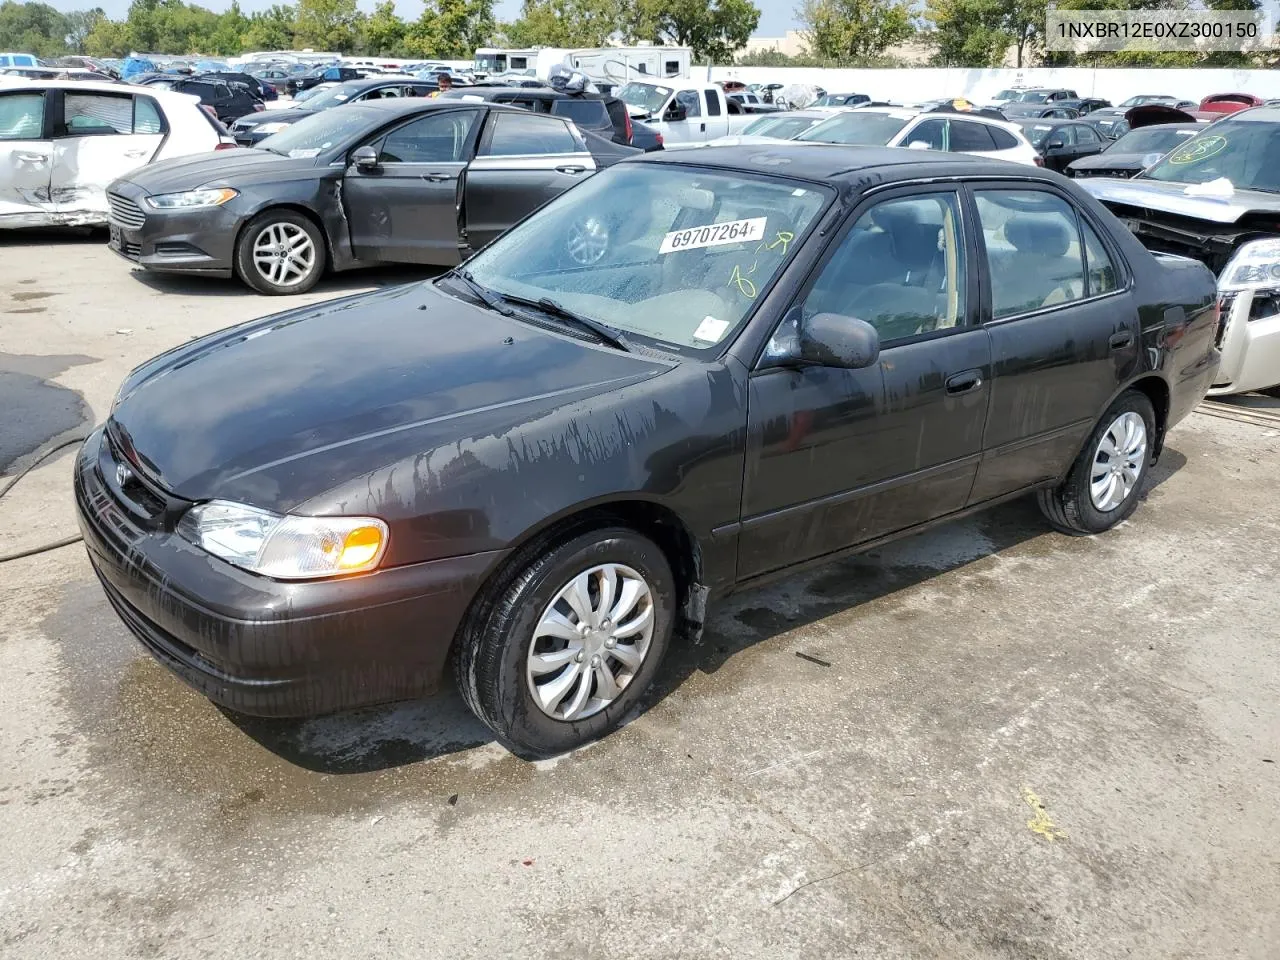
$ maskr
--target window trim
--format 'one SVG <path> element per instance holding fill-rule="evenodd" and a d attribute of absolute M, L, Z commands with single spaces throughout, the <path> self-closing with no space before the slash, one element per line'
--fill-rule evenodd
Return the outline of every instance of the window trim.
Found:
<path fill-rule="evenodd" d="M 826 231 L 830 235 L 824 247 L 812 261 L 800 283 L 777 316 L 777 321 L 764 332 L 751 365 L 752 372 L 767 372 L 778 367 L 777 363 L 767 363 L 765 355 L 768 345 L 782 324 L 790 319 L 796 309 L 800 308 L 840 246 L 861 217 L 873 208 L 883 203 L 941 193 L 954 194 L 961 219 L 960 239 L 963 245 L 965 260 L 965 301 L 960 322 L 951 327 L 911 336 L 881 341 L 881 354 L 896 347 L 943 339 L 981 328 L 979 288 L 980 278 L 975 259 L 977 222 L 968 207 L 961 180 L 904 184 L 896 183 L 864 194 L 857 204 L 833 226 Z"/>
<path fill-rule="evenodd" d="M 981 275 L 983 301 L 980 310 L 980 326 L 991 327 L 1097 302 L 1132 292 L 1134 282 L 1134 274 L 1127 260 L 1122 255 L 1108 232 L 1099 225 L 1097 219 L 1055 186 L 1040 180 L 974 180 L 964 180 L 961 185 L 967 192 L 976 230 L 975 242 L 979 245 L 980 258 L 976 265 Z M 1109 255 L 1117 272 L 1117 285 L 1114 290 L 998 318 L 992 316 L 991 281 L 985 238 L 981 229 L 976 204 L 976 193 L 991 190 L 1029 190 L 1047 193 L 1062 200 L 1075 214 L 1082 255 L 1081 259 L 1087 287 L 1087 261 L 1083 249 L 1083 235 L 1078 229 L 1082 220 L 1092 227 Z"/>

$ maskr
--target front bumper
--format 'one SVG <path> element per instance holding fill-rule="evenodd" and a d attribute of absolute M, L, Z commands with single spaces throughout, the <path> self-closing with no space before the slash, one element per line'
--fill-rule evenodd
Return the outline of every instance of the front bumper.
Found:
<path fill-rule="evenodd" d="M 251 147 L 261 142 L 272 134 L 259 132 L 258 126 L 243 128 L 238 128 L 233 124 L 230 128 L 230 132 L 238 145 L 244 147 Z"/>
<path fill-rule="evenodd" d="M 1249 321 L 1249 317 L 1254 298 L 1253 291 L 1242 291 L 1232 300 L 1221 345 L 1222 361 L 1214 383 L 1208 391 L 1209 395 L 1229 395 L 1264 389 L 1280 384 L 1280 315 Z"/>
<path fill-rule="evenodd" d="M 126 259 L 146 269 L 161 272 L 231 277 L 233 273 L 235 243 L 241 218 L 234 210 L 239 197 L 222 206 L 193 210 L 158 211 L 145 204 L 146 191 L 131 183 L 118 181 L 109 188 L 108 199 L 111 210 L 108 220 L 110 249 Z"/>
<path fill-rule="evenodd" d="M 77 457 L 74 482 L 78 519 L 91 562 L 114 609 L 152 656 L 209 699 L 235 711 L 260 716 L 303 716 L 424 695 L 438 686 L 454 635 L 485 574 L 504 554 L 494 552 L 390 568 L 367 575 L 319 581 L 276 581 L 243 571 L 193 546 L 172 531 L 175 500 L 166 506 L 136 480 L 117 483 L 118 458 L 101 427 L 88 438 Z"/>

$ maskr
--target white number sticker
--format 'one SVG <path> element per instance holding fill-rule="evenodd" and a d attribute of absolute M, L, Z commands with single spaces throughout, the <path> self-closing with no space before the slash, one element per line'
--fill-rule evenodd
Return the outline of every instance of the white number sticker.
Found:
<path fill-rule="evenodd" d="M 767 220 L 766 216 L 709 225 L 670 232 L 664 236 L 658 253 L 662 254 L 734 243 L 758 241 L 764 238 Z"/>

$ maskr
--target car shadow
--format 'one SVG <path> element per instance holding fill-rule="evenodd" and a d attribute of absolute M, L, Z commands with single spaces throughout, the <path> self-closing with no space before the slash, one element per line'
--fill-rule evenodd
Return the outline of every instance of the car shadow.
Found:
<path fill-rule="evenodd" d="M 0 248 L 38 244 L 80 244 L 84 245 L 101 244 L 106 252 L 108 234 L 105 227 L 28 227 L 0 230 Z"/>
<path fill-rule="evenodd" d="M 306 296 L 311 298 L 333 296 L 401 285 L 439 276 L 446 268 L 433 266 L 396 264 L 374 267 L 326 275 Z M 293 297 L 270 297 L 259 294 L 237 279 L 227 278 L 156 273 L 140 269 L 133 269 L 134 279 L 160 293 L 194 297 L 248 297 L 261 299 L 264 303 L 279 304 L 282 309 L 287 308 Z"/>
<path fill-rule="evenodd" d="M 757 644 L 985 559 L 1042 536 L 1056 537 L 1029 496 L 869 551 L 824 564 L 716 602 L 698 643 L 676 643 L 638 708 L 637 716 L 658 704 L 696 673 L 714 674 L 733 658 Z M 438 758 L 493 742 L 493 735 L 469 711 L 448 675 L 437 694 L 422 699 L 300 720 L 269 720 L 223 711 L 228 720 L 256 742 L 285 760 L 310 771 L 333 774 L 366 773 Z M 1188 462 L 1177 449 L 1166 448 L 1141 497 L 1146 498 Z"/>

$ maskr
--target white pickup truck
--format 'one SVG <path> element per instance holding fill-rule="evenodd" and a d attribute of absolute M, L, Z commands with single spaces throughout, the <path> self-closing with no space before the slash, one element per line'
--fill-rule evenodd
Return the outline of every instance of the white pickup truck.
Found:
<path fill-rule="evenodd" d="M 632 118 L 641 121 L 662 134 L 666 150 L 696 146 L 717 138 L 736 134 L 759 115 L 746 112 L 741 103 L 728 99 L 721 88 L 714 84 L 699 84 L 676 80 L 663 83 L 631 81 L 615 91 L 614 95 L 624 101 Z"/>

